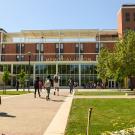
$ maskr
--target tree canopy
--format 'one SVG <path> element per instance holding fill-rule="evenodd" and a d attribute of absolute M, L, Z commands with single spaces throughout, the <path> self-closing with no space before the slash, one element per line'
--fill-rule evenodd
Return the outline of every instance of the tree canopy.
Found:
<path fill-rule="evenodd" d="M 100 51 L 99 58 L 98 56 L 97 72 L 99 73 L 99 77 L 102 79 L 112 78 L 116 80 L 116 81 L 120 81 L 124 79 L 126 77 L 128 77 L 132 79 L 133 76 L 135 76 L 135 32 L 131 30 L 130 30 L 126 32 L 123 37 L 118 40 L 115 45 L 114 50 L 113 52 L 109 52 L 107 49 L 103 48 Z M 132 83 L 132 80 L 131 81 Z"/>

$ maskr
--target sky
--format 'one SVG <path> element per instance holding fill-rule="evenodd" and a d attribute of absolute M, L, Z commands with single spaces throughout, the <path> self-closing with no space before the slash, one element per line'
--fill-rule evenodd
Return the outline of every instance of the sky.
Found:
<path fill-rule="evenodd" d="M 135 0 L 0 0 L 0 28 L 2 28 L 8 32 L 18 32 L 22 30 L 44 30 L 63 29 L 117 29 L 117 13 L 119 10 L 122 4 L 135 4 Z"/>

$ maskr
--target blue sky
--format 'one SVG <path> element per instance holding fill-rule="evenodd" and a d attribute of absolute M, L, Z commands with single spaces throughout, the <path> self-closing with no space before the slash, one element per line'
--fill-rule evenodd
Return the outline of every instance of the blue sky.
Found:
<path fill-rule="evenodd" d="M 55 29 L 109 29 L 117 29 L 117 13 L 121 5 L 127 3 L 135 4 L 135 0 L 0 0 L 0 27 L 4 29 L 8 32 L 18 32 L 21 30 L 26 30 Z"/>

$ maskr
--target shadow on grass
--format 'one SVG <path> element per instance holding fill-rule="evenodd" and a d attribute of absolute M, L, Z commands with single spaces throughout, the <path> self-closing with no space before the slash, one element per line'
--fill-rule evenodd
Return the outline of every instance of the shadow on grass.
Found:
<path fill-rule="evenodd" d="M 0 117 L 8 117 L 15 118 L 17 116 L 11 115 L 9 114 L 4 112 L 0 112 Z"/>

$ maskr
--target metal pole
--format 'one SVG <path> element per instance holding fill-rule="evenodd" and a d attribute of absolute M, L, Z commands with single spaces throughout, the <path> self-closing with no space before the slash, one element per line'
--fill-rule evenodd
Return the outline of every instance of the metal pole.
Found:
<path fill-rule="evenodd" d="M 1 103 L 1 95 L 0 97 L 0 105 Z"/>
<path fill-rule="evenodd" d="M 87 127 L 87 131 L 86 135 L 90 135 L 90 121 L 92 112 L 92 108 L 89 108 L 88 113 L 88 120 Z"/>
<path fill-rule="evenodd" d="M 29 70 L 28 75 L 28 92 L 30 89 L 30 66 L 31 54 L 29 52 L 29 65 L 28 70 L 29 68 L 28 72 Z"/>
<path fill-rule="evenodd" d="M 29 84 L 28 88 L 29 86 L 28 90 L 30 90 L 30 59 L 31 57 L 29 53 Z"/>

